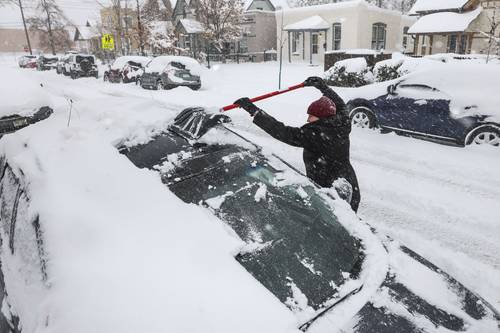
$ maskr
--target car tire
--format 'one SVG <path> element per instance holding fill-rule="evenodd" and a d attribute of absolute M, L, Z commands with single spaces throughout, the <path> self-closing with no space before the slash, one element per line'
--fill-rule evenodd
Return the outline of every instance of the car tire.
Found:
<path fill-rule="evenodd" d="M 471 131 L 467 136 L 465 141 L 465 145 L 474 145 L 472 144 L 481 145 L 487 145 L 496 147 L 500 147 L 500 128 L 493 125 L 485 125 L 487 126 L 482 126 Z"/>
<path fill-rule="evenodd" d="M 195 91 L 199 90 L 201 87 L 202 86 L 190 86 L 191 89 Z"/>
<path fill-rule="evenodd" d="M 376 127 L 376 122 L 372 110 L 364 106 L 357 106 L 352 109 L 350 113 L 351 125 L 352 127 L 363 128 L 367 128 L 372 129 Z"/>

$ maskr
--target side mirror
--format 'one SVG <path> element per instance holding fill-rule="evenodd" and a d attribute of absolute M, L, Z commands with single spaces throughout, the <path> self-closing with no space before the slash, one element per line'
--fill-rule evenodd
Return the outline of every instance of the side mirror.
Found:
<path fill-rule="evenodd" d="M 396 95 L 396 85 L 389 85 L 387 88 L 387 93 L 390 95 Z"/>

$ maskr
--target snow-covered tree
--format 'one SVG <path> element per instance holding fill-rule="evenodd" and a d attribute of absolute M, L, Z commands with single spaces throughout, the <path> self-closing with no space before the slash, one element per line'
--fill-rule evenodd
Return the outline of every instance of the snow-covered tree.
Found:
<path fill-rule="evenodd" d="M 146 0 L 143 5 L 141 9 L 141 14 L 142 18 L 145 23 L 156 21 L 164 20 L 161 13 L 159 4 L 158 0 Z"/>
<path fill-rule="evenodd" d="M 485 50 L 481 50 L 487 54 L 487 58 L 486 62 L 488 63 L 492 54 L 500 55 L 500 5 L 497 5 L 488 16 L 489 25 L 488 23 L 489 31 L 479 31 L 482 35 L 488 38 L 487 46 Z"/>
<path fill-rule="evenodd" d="M 166 19 L 167 20 L 171 20 L 173 12 L 172 4 L 171 4 L 170 0 L 162 0 L 162 2 L 164 6 L 164 15 Z"/>
<path fill-rule="evenodd" d="M 35 14 L 27 19 L 27 23 L 29 24 L 31 30 L 38 32 L 40 36 L 40 45 L 45 48 L 50 48 L 51 52 L 55 55 L 56 51 L 70 48 L 71 42 L 68 32 L 64 28 L 67 22 L 67 20 L 62 11 L 55 0 L 37 0 L 35 10 L 36 8 Z"/>
<path fill-rule="evenodd" d="M 205 30 L 205 37 L 209 42 L 212 45 L 222 50 L 224 49 L 226 43 L 234 41 L 240 37 L 241 31 L 240 23 L 242 19 L 243 8 L 243 4 L 241 0 L 200 0 L 198 10 L 199 19 Z"/>
<path fill-rule="evenodd" d="M 176 49 L 175 45 L 176 39 L 175 35 L 172 30 L 171 32 L 168 28 L 165 21 L 158 21 L 154 22 L 151 22 L 146 26 L 148 35 L 147 41 L 147 45 L 151 50 L 153 54 L 174 54 Z"/>

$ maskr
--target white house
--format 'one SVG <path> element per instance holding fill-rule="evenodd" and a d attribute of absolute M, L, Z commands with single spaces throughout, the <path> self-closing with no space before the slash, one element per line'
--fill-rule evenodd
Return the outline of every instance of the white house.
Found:
<path fill-rule="evenodd" d="M 325 52 L 341 50 L 364 49 L 383 51 L 389 53 L 397 51 L 411 53 L 413 49 L 413 43 L 404 33 L 417 19 L 402 14 L 396 11 L 383 9 L 369 4 L 362 0 L 352 0 L 343 2 L 282 10 L 276 13 L 278 41 L 277 52 L 283 52 L 283 59 L 290 62 L 305 61 L 312 63 L 318 63 L 323 62 Z"/>
<path fill-rule="evenodd" d="M 487 53 L 492 48 L 489 44 L 490 36 L 500 38 L 500 25 L 493 33 L 492 28 L 492 22 L 495 16 L 498 25 L 500 18 L 500 0 L 449 0 L 445 1 L 429 0 L 417 0 L 409 14 L 419 16 L 418 21 L 409 29 L 409 33 L 415 36 L 415 53 L 422 56 L 439 53 L 456 53 L 460 54 L 481 53 Z"/>

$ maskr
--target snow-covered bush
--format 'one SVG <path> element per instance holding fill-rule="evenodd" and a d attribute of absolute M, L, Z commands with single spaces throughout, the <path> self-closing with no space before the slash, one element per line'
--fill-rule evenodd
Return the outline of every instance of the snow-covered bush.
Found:
<path fill-rule="evenodd" d="M 368 66 L 365 58 L 361 57 L 357 58 L 348 59 L 336 62 L 330 69 L 325 72 L 324 77 L 328 84 L 343 87 L 359 87 L 373 82 L 373 75 Z"/>
<path fill-rule="evenodd" d="M 391 80 L 396 79 L 404 75 L 409 73 L 407 69 L 403 66 L 406 57 L 401 56 L 397 56 L 393 55 L 392 59 L 390 59 L 378 62 L 374 67 L 373 71 L 374 77 L 376 82 L 382 82 Z"/>

